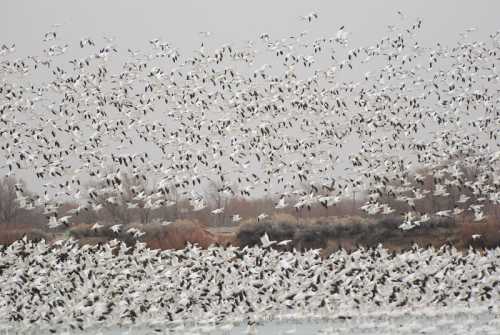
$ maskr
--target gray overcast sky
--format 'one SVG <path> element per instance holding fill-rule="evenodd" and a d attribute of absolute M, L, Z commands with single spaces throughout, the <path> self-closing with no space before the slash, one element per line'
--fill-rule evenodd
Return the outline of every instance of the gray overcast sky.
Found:
<path fill-rule="evenodd" d="M 0 44 L 16 44 L 16 57 L 42 54 L 42 50 L 50 45 L 67 42 L 71 47 L 71 56 L 75 57 L 80 49 L 77 44 L 81 37 L 92 37 L 100 47 L 104 44 L 101 36 L 116 37 L 116 45 L 122 54 L 126 48 L 149 49 L 148 40 L 157 37 L 178 47 L 185 56 L 185 52 L 198 48 L 201 41 L 199 31 L 209 31 L 213 34 L 207 43 L 211 48 L 226 43 L 241 43 L 246 40 L 257 40 L 259 35 L 264 32 L 270 33 L 272 39 L 279 39 L 306 30 L 314 37 L 333 36 L 342 24 L 349 33 L 350 46 L 366 46 L 386 35 L 388 25 L 403 23 L 396 11 L 402 11 L 408 19 L 403 25 L 415 22 L 416 17 L 424 20 L 423 28 L 418 35 L 418 40 L 424 44 L 431 43 L 456 44 L 459 34 L 468 28 L 477 27 L 474 39 L 486 39 L 488 35 L 500 29 L 500 0 L 411 0 L 388 0 L 380 1 L 370 0 L 330 1 L 262 0 L 173 1 L 89 0 L 81 1 L 59 0 L 3 0 L 0 15 Z M 58 41 L 42 42 L 43 35 L 57 22 L 64 26 L 58 29 Z M 313 11 L 319 13 L 319 19 L 309 25 L 298 18 Z"/>
<path fill-rule="evenodd" d="M 259 33 L 268 32 L 277 39 L 306 29 L 317 36 L 334 34 L 341 24 L 351 33 L 350 38 L 354 45 L 365 44 L 383 36 L 388 24 L 399 23 L 396 13 L 399 9 L 410 18 L 422 17 L 425 22 L 421 37 L 426 41 L 454 42 L 460 32 L 467 28 L 477 27 L 479 36 L 484 36 L 500 28 L 500 1 L 496 0 L 416 0 L 408 1 L 404 0 L 364 1 L 356 0 L 342 1 L 248 0 L 244 1 L 232 0 L 202 1 L 185 0 L 181 1 L 147 0 L 140 1 L 122 0 L 118 1 L 98 0 L 73 1 L 65 0 L 3 0 L 0 15 L 0 43 L 16 43 L 19 56 L 39 52 L 43 49 L 41 36 L 55 23 L 62 23 L 61 39 L 71 44 L 78 42 L 81 37 L 86 36 L 97 39 L 104 35 L 117 37 L 117 45 L 124 47 L 145 48 L 149 39 L 158 37 L 170 42 L 184 51 L 191 50 L 198 47 L 200 39 L 197 33 L 201 31 L 211 31 L 213 46 L 228 42 L 237 43 L 249 39 L 256 40 Z M 312 11 L 319 13 L 320 18 L 315 24 L 307 25 L 298 18 Z"/>

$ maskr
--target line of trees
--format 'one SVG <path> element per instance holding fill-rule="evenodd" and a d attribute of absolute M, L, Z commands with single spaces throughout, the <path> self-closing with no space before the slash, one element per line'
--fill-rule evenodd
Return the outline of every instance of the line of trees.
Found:
<path fill-rule="evenodd" d="M 25 188 L 24 182 L 15 178 L 5 176 L 7 177 L 0 178 L 0 224 L 9 224 L 13 223 L 20 224 L 40 224 L 46 221 L 45 220 L 42 214 L 41 209 L 30 206 L 22 206 L 22 202 L 30 202 L 32 197 L 30 193 L 24 190 Z M 17 196 L 20 191 L 23 191 L 23 199 Z"/>
<path fill-rule="evenodd" d="M 298 198 L 291 196 L 287 199 L 288 207 L 283 209 L 275 209 L 278 199 L 265 198 L 253 199 L 228 194 L 216 183 L 208 184 L 205 196 L 208 207 L 195 212 L 188 199 L 181 199 L 174 184 L 154 193 L 145 180 L 124 174 L 118 184 L 107 184 L 110 182 L 91 183 L 86 186 L 88 197 L 85 204 L 66 202 L 59 210 L 60 215 L 72 215 L 71 224 L 80 223 L 92 224 L 96 222 L 129 224 L 134 223 L 146 224 L 161 221 L 175 221 L 179 219 L 187 219 L 200 222 L 210 226 L 226 226 L 238 224 L 232 221 L 232 216 L 238 214 L 242 219 L 255 218 L 260 214 L 284 213 L 293 216 L 299 222 L 321 217 L 358 216 L 368 216 L 359 208 L 370 198 L 370 194 L 359 192 L 356 198 L 347 198 L 332 206 L 326 208 L 318 204 L 297 209 L 292 206 Z M 422 177 L 418 179 L 413 177 L 406 178 L 411 182 L 406 187 L 407 191 L 396 195 L 387 191 L 401 186 L 396 180 L 386 185 L 386 192 L 378 197 L 378 202 L 387 204 L 395 210 L 393 217 L 409 211 L 420 213 L 433 213 L 447 209 L 453 210 L 460 195 L 469 196 L 469 200 L 459 206 L 466 209 L 459 217 L 459 223 L 472 220 L 473 214 L 467 208 L 470 203 L 477 203 L 478 198 L 486 196 L 464 185 L 465 181 L 476 181 L 478 171 L 461 167 L 461 180 L 457 181 L 455 177 L 445 172 L 436 177 L 435 171 L 422 170 L 416 172 Z M 35 207 L 28 209 L 20 204 L 24 201 L 17 196 L 35 198 L 26 191 L 24 183 L 12 177 L 0 178 L 0 223 L 19 223 L 42 224 L 47 222 L 47 218 L 42 214 L 43 210 Z M 484 213 L 492 220 L 498 221 L 499 205 L 485 199 Z M 401 200 L 401 196 L 413 197 L 416 189 L 428 192 L 424 198 L 414 201 L 412 205 L 408 202 Z M 446 191 L 450 194 L 445 197 L 432 195 L 437 183 L 448 184 Z M 491 188 L 499 187 L 491 179 L 483 181 Z M 221 214 L 211 214 L 214 208 L 225 208 Z M 383 218 L 382 213 L 372 217 L 377 220 Z M 17 192 L 22 188 L 24 192 Z"/>

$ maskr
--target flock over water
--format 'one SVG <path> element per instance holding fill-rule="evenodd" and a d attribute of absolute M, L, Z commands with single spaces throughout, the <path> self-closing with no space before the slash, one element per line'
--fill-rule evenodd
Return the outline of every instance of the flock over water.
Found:
<path fill-rule="evenodd" d="M 215 45 L 211 32 L 199 32 L 199 46 L 186 55 L 164 38 L 151 38 L 144 51 L 125 46 L 116 38 L 95 36 L 73 41 L 64 40 L 64 26 L 56 25 L 39 35 L 43 48 L 37 54 L 23 55 L 16 50 L 16 42 L 0 42 L 0 174 L 25 180 L 15 185 L 16 200 L 23 209 L 42 209 L 50 228 L 70 226 L 74 215 L 105 207 L 158 209 L 186 200 L 194 212 L 209 208 L 211 216 L 223 215 L 226 208 L 210 204 L 210 191 L 224 198 L 273 198 L 275 210 L 294 208 L 300 213 L 316 206 L 329 208 L 358 193 L 366 196 L 361 209 L 369 215 L 401 215 L 404 230 L 429 223 L 433 217 L 461 218 L 480 224 L 496 219 L 500 196 L 500 99 L 499 88 L 500 32 L 483 35 L 473 28 L 459 32 L 454 43 L 421 42 L 418 37 L 426 22 L 399 13 L 385 35 L 365 46 L 352 45 L 347 23 L 321 37 L 311 33 L 322 16 L 314 12 L 301 17 L 305 30 L 277 36 L 264 32 L 252 40 Z M 414 247 L 396 254 L 381 247 L 351 251 L 339 250 L 324 259 L 318 250 L 298 251 L 289 246 L 290 241 L 272 241 L 265 233 L 260 246 L 243 248 L 214 246 L 203 249 L 190 244 L 181 250 L 151 250 L 141 241 L 131 246 L 117 240 L 92 246 L 68 238 L 53 242 L 20 240 L 0 248 L 0 332 L 41 334 L 78 332 L 110 334 L 133 328 L 138 333 L 226 334 L 237 329 L 253 334 L 267 320 L 322 320 L 325 334 L 427 333 L 493 334 L 500 329 L 500 249 L 459 251 L 447 245 L 439 249 Z M 92 230 L 111 229 L 117 236 L 124 225 L 96 222 Z M 61 215 L 61 204 L 76 200 L 77 207 Z M 134 227 L 126 231 L 139 240 L 145 233 Z M 133 196 L 127 200 L 122 196 L 129 186 Z M 235 223 L 243 219 L 238 212 L 231 217 Z M 434 206 L 421 206 L 424 199 L 430 199 Z M 256 219 L 264 220 L 271 213 L 261 213 Z"/>
<path fill-rule="evenodd" d="M 453 248 L 429 249 L 413 248 L 401 253 L 392 253 L 381 247 L 350 252 L 342 250 L 332 254 L 326 259 L 320 257 L 318 250 L 304 252 L 276 250 L 268 247 L 236 248 L 211 247 L 204 249 L 191 245 L 182 250 L 161 251 L 148 249 L 139 241 L 133 249 L 118 241 L 96 246 L 80 245 L 74 240 L 59 241 L 54 247 L 45 242 L 35 243 L 22 239 L 0 251 L 0 329 L 36 334 L 56 332 L 105 331 L 111 329 L 146 329 L 151 333 L 180 333 L 191 334 L 226 333 L 242 325 L 249 334 L 267 320 L 312 320 L 335 323 L 336 327 L 326 333 L 333 334 L 342 329 L 342 333 L 378 334 L 382 331 L 398 334 L 438 333 L 444 329 L 451 334 L 494 334 L 500 326 L 500 248 L 482 253 L 473 251 L 463 253 Z M 394 323 L 392 329 L 385 324 L 393 318 L 404 324 Z M 432 318 L 438 318 L 439 322 L 428 324 Z M 437 317 L 444 314 L 446 318 L 442 320 Z"/>

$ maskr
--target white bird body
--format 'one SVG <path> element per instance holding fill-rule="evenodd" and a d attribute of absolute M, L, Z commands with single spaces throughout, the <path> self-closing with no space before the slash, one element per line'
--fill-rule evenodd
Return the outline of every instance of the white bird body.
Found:
<path fill-rule="evenodd" d="M 116 225 L 112 225 L 110 228 L 110 229 L 113 233 L 118 234 L 121 230 L 121 226 L 123 225 L 119 224 L 114 224 Z"/>
<path fill-rule="evenodd" d="M 223 208 L 219 208 L 211 211 L 211 213 L 215 215 L 219 215 L 224 213 L 224 208 L 222 207 Z"/>
<path fill-rule="evenodd" d="M 286 201 L 284 197 L 282 197 L 279 201 L 277 205 L 274 207 L 277 209 L 283 209 L 287 207 L 288 207 L 288 206 L 285 201 Z"/>
<path fill-rule="evenodd" d="M 438 216 L 449 217 L 451 216 L 451 210 L 441 210 L 443 211 L 436 212 L 437 217 Z"/>
<path fill-rule="evenodd" d="M 263 233 L 265 234 L 260 238 L 261 243 L 263 248 L 267 248 L 271 246 L 277 242 L 275 241 L 271 241 L 268 236 L 267 233 Z"/>
<path fill-rule="evenodd" d="M 260 221 L 261 221 L 267 218 L 268 216 L 266 213 L 262 213 L 258 215 L 257 220 Z"/>
<path fill-rule="evenodd" d="M 104 227 L 104 226 L 96 222 L 91 228 L 91 230 L 96 231 Z"/>
<path fill-rule="evenodd" d="M 478 211 L 474 212 L 474 220 L 475 222 L 479 222 L 485 220 L 487 218 L 482 211 Z"/>

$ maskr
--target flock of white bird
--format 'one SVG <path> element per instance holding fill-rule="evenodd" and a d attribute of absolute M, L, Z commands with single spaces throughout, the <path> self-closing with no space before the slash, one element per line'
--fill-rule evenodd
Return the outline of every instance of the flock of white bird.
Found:
<path fill-rule="evenodd" d="M 212 184 L 223 197 L 248 197 L 271 196 L 277 200 L 276 209 L 294 207 L 298 210 L 320 205 L 329 207 L 355 192 L 365 191 L 370 197 L 362 209 L 371 214 L 390 214 L 396 211 L 381 200 L 388 196 L 408 206 L 401 228 L 408 229 L 428 221 L 434 215 L 453 217 L 466 214 L 483 223 L 487 218 L 484 209 L 500 203 L 499 78 L 500 32 L 490 35 L 483 41 L 476 41 L 474 28 L 464 31 L 453 45 L 422 45 L 417 38 L 423 20 L 410 21 L 401 13 L 397 25 L 389 26 L 386 36 L 365 47 L 350 46 L 348 30 L 343 26 L 331 36 L 316 37 L 307 31 L 279 38 L 263 32 L 257 40 L 211 47 L 211 33 L 200 32 L 201 47 L 185 57 L 167 40 L 152 38 L 146 51 L 122 49 L 114 39 L 105 36 L 104 42 L 86 36 L 73 45 L 62 41 L 63 29 L 57 25 L 41 36 L 46 47 L 40 55 L 19 56 L 13 43 L 0 48 L 0 171 L 7 175 L 25 178 L 29 184 L 38 184 L 42 191 L 31 197 L 19 183 L 17 199 L 23 208 L 44 207 L 52 228 L 70 224 L 72 216 L 84 210 L 103 208 L 96 200 L 101 194 L 115 194 L 106 198 L 108 204 L 122 204 L 123 180 L 128 175 L 146 185 L 133 188 L 134 198 L 126 205 L 157 208 L 174 204 L 171 193 L 190 200 L 194 211 L 207 207 L 206 190 Z M 426 213 L 414 207 L 415 201 L 429 197 L 447 198 L 453 189 L 462 192 L 454 208 Z M 62 218 L 57 216 L 57 207 L 67 199 L 78 200 L 81 206 Z M 426 190 L 419 171 L 431 171 L 434 191 Z M 302 18 L 307 28 L 313 28 L 319 14 L 312 13 Z M 105 186 L 98 188 L 85 187 L 90 182 Z M 216 208 L 212 215 L 224 214 L 224 208 Z"/>
<path fill-rule="evenodd" d="M 500 324 L 500 247 L 482 253 L 471 250 L 464 253 L 453 248 L 429 249 L 413 248 L 401 253 L 392 253 L 381 247 L 350 252 L 338 251 L 325 259 L 320 257 L 318 249 L 305 252 L 281 251 L 269 247 L 235 248 L 211 247 L 204 249 L 191 245 L 182 250 L 161 251 L 148 249 L 139 241 L 133 250 L 117 240 L 98 246 L 80 246 L 76 240 L 61 240 L 55 245 L 20 240 L 0 250 L 0 329 L 26 334 L 97 332 L 109 329 L 146 329 L 151 333 L 187 333 L 191 334 L 226 333 L 241 325 L 251 334 L 260 323 L 274 319 L 299 319 L 347 321 L 369 316 L 373 319 L 360 333 L 377 333 L 391 317 L 416 314 L 422 317 L 445 313 L 447 325 L 434 324 L 423 327 L 423 323 L 394 324 L 391 333 L 401 334 L 430 333 L 423 328 L 444 326 L 452 334 L 495 334 Z M 456 329 L 467 318 L 471 323 L 478 316 L 486 322 L 475 322 L 475 328 Z"/>
<path fill-rule="evenodd" d="M 39 55 L 19 56 L 13 43 L 0 46 L 0 172 L 39 184 L 41 191 L 32 196 L 21 183 L 16 185 L 18 203 L 22 208 L 44 208 L 50 228 L 71 224 L 72 216 L 89 209 L 101 210 L 103 194 L 107 205 L 155 208 L 173 205 L 172 194 L 190 201 L 194 211 L 207 208 L 206 188 L 213 185 L 223 197 L 274 196 L 276 209 L 330 207 L 355 192 L 365 191 L 369 199 L 361 208 L 371 215 L 391 215 L 396 210 L 383 200 L 389 197 L 408 206 L 401 229 L 409 229 L 428 222 L 432 216 L 454 217 L 467 214 L 479 223 L 487 220 L 486 209 L 500 204 L 500 89 L 499 84 L 500 32 L 476 42 L 474 29 L 466 30 L 453 45 L 422 45 L 417 38 L 423 20 L 409 21 L 401 12 L 398 25 L 390 26 L 386 36 L 365 47 L 351 47 L 347 28 L 342 26 L 330 36 L 316 37 L 307 31 L 279 38 L 263 32 L 257 40 L 211 47 L 211 33 L 200 32 L 201 47 L 187 57 L 163 38 L 153 38 L 147 51 L 122 49 L 112 37 L 102 40 L 86 37 L 74 44 L 62 41 L 63 29 L 57 26 L 40 36 L 46 46 Z M 312 317 L 347 321 L 357 315 L 371 315 L 379 321 L 398 313 L 440 310 L 450 314 L 448 322 L 457 321 L 462 312 L 492 314 L 491 320 L 467 333 L 492 333 L 499 329 L 500 273 L 500 250 L 459 252 L 453 248 L 409 250 L 395 255 L 382 248 L 339 251 L 322 260 L 317 250 L 303 252 L 278 250 L 291 241 L 272 241 L 264 234 L 261 248 L 214 247 L 203 249 L 191 245 L 179 251 L 152 251 L 139 242 L 132 249 L 115 240 L 100 246 L 81 246 L 71 239 L 52 244 L 22 240 L 0 249 L 0 330 L 37 334 L 141 325 L 154 332 L 226 332 L 242 322 L 251 333 L 260 322 L 272 318 Z M 451 208 L 422 212 L 416 204 L 419 199 L 449 199 L 458 191 Z M 132 188 L 134 198 L 124 205 L 122 195 L 126 178 L 142 181 Z M 80 205 L 63 216 L 57 214 L 60 203 L 76 199 Z M 314 12 L 301 18 L 311 30 L 320 16 Z M 413 333 L 419 325 L 401 325 L 395 333 Z M 432 175 L 432 191 L 425 188 L 426 171 Z M 127 232 L 139 239 L 143 233 L 134 227 Z M 212 210 L 212 215 L 224 214 L 223 207 Z M 369 330 L 376 333 L 380 323 L 374 322 Z M 108 228 L 118 234 L 120 223 Z M 98 230 L 105 227 L 97 222 L 91 229 Z M 261 213 L 257 219 L 264 220 L 269 213 Z M 235 223 L 242 219 L 238 213 L 233 215 Z"/>

